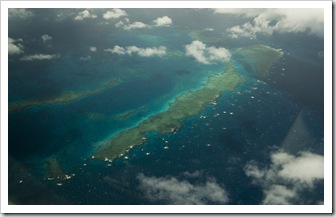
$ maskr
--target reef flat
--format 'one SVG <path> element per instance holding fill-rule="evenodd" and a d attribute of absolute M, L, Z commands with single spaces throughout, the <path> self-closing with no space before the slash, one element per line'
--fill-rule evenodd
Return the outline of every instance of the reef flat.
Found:
<path fill-rule="evenodd" d="M 281 57 L 283 56 L 283 51 L 280 50 L 282 49 L 276 49 L 268 46 L 262 45 L 254 45 L 250 46 L 236 49 L 233 53 L 233 57 L 244 66 L 247 71 L 252 74 L 262 79 L 268 77 L 269 73 L 269 69 L 275 61 L 276 61 Z"/>
<path fill-rule="evenodd" d="M 169 107 L 166 111 L 156 114 L 141 122 L 135 127 L 121 132 L 103 142 L 98 148 L 93 155 L 94 159 L 109 161 L 122 156 L 135 146 L 145 143 L 148 139 L 147 134 L 155 132 L 162 134 L 172 132 L 181 127 L 181 120 L 194 116 L 196 116 L 208 105 L 216 101 L 222 91 L 233 91 L 239 85 L 245 81 L 245 78 L 236 73 L 235 67 L 230 63 L 228 63 L 225 68 L 224 72 L 211 76 L 202 89 L 185 93 L 176 98 L 176 100 L 170 103 Z"/>
<path fill-rule="evenodd" d="M 60 104 L 67 104 L 92 95 L 97 94 L 106 90 L 120 83 L 121 82 L 117 79 L 113 79 L 102 86 L 91 90 L 80 92 L 69 92 L 62 94 L 62 95 L 47 99 L 41 100 L 30 100 L 18 102 L 13 103 L 9 104 L 9 112 L 17 111 L 25 109 L 30 107 L 39 106 L 51 105 Z"/>
<path fill-rule="evenodd" d="M 133 109 L 117 115 L 115 117 L 116 119 L 123 120 L 127 119 L 136 114 L 137 112 L 146 110 L 146 106 L 141 106 L 141 107 L 137 109 Z"/>
<path fill-rule="evenodd" d="M 56 157 L 52 157 L 46 161 L 47 165 L 46 171 L 48 178 L 47 176 L 47 180 L 64 181 L 72 178 L 75 174 L 68 175 L 64 170 L 59 159 Z"/>
<path fill-rule="evenodd" d="M 128 119 L 128 118 L 136 113 L 136 110 L 130 110 L 132 111 L 128 111 L 124 113 L 117 115 L 116 114 L 116 118 L 121 120 Z"/>

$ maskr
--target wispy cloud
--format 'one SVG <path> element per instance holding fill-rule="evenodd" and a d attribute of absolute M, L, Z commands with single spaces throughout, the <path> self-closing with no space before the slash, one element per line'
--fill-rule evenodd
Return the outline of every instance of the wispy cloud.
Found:
<path fill-rule="evenodd" d="M 23 40 L 15 40 L 9 37 L 8 40 L 8 54 L 11 55 L 24 53 L 23 48 L 24 48 L 22 44 L 18 43 Z"/>
<path fill-rule="evenodd" d="M 14 17 L 19 18 L 26 19 L 34 15 L 33 12 L 23 8 L 9 8 L 8 10 L 8 14 L 9 18 L 16 18 Z"/>
<path fill-rule="evenodd" d="M 97 15 L 93 14 L 92 14 L 87 10 L 83 10 L 85 11 L 79 12 L 79 14 L 73 19 L 75 20 L 79 20 L 79 21 L 89 18 L 97 18 Z"/>
<path fill-rule="evenodd" d="M 50 36 L 46 34 L 42 35 L 41 37 L 44 43 L 45 42 L 49 40 L 52 40 L 52 36 Z"/>
<path fill-rule="evenodd" d="M 58 54 L 36 54 L 32 55 L 28 55 L 21 58 L 21 60 L 25 61 L 42 60 L 50 60 L 59 58 L 61 56 Z"/>
<path fill-rule="evenodd" d="M 226 190 L 217 183 L 215 179 L 209 178 L 205 183 L 201 184 L 192 184 L 186 180 L 179 180 L 174 177 L 162 177 L 146 176 L 140 172 L 137 177 L 140 183 L 139 189 L 144 193 L 145 197 L 152 201 L 161 201 L 167 204 L 177 204 L 181 205 L 190 204 L 190 205 L 197 204 L 199 205 L 212 203 L 219 204 L 226 204 L 229 200 L 228 194 Z"/>
<path fill-rule="evenodd" d="M 222 47 L 218 47 L 218 48 L 211 46 L 212 47 L 207 47 L 203 42 L 196 40 L 192 42 L 192 43 L 185 46 L 186 52 L 186 56 L 190 56 L 194 57 L 197 61 L 203 64 L 209 64 L 214 63 L 218 61 L 222 62 L 226 62 L 230 61 L 231 57 L 231 54 L 226 48 Z"/>
<path fill-rule="evenodd" d="M 245 167 L 245 171 L 246 175 L 252 178 L 255 183 L 262 186 L 264 194 L 263 204 L 271 204 L 275 205 L 284 204 L 294 204 L 301 200 L 300 194 L 305 191 L 312 191 L 316 182 L 324 179 L 324 157 L 320 155 L 312 153 L 308 151 L 302 152 L 297 156 L 291 155 L 283 151 L 279 151 L 271 154 L 271 165 L 267 168 L 262 168 L 254 161 L 249 162 Z"/>
<path fill-rule="evenodd" d="M 246 17 L 254 17 L 260 14 L 265 11 L 265 9 L 261 9 L 241 8 L 217 8 L 215 9 L 211 9 L 215 12 L 213 13 L 224 14 L 229 14 Z"/>
<path fill-rule="evenodd" d="M 80 57 L 79 60 L 84 61 L 86 61 L 91 60 L 91 56 L 89 55 L 85 57 Z"/>
<path fill-rule="evenodd" d="M 127 54 L 129 55 L 136 54 L 143 57 L 159 56 L 160 57 L 166 54 L 166 47 L 162 46 L 158 47 L 153 47 L 141 48 L 134 46 L 122 47 L 117 45 L 112 48 L 105 49 L 104 51 L 106 52 L 110 52 L 113 54 L 123 55 Z"/>
<path fill-rule="evenodd" d="M 97 50 L 97 48 L 93 46 L 92 46 L 88 49 L 92 52 L 96 52 Z"/>
<path fill-rule="evenodd" d="M 127 16 L 127 14 L 124 10 L 118 9 L 113 9 L 109 11 L 108 11 L 103 14 L 103 18 L 106 19 L 115 19 L 125 16 Z"/>
<path fill-rule="evenodd" d="M 159 47 L 147 48 L 141 49 L 135 52 L 139 53 L 137 54 L 144 57 L 157 56 L 162 56 L 166 54 L 166 47 L 162 46 Z"/>

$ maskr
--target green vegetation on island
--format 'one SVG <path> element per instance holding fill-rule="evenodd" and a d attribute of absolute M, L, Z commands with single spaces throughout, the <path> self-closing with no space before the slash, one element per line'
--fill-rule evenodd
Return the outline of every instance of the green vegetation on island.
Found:
<path fill-rule="evenodd" d="M 13 103 L 9 104 L 9 112 L 17 111 L 31 107 L 38 106 L 52 105 L 59 104 L 66 104 L 71 103 L 78 100 L 104 91 L 120 83 L 121 82 L 117 79 L 113 79 L 102 86 L 91 90 L 79 92 L 69 92 L 65 93 L 62 95 L 47 99 L 41 100 L 30 100 L 18 102 Z"/>
<path fill-rule="evenodd" d="M 162 134 L 172 132 L 182 126 L 180 121 L 189 117 L 196 116 L 205 108 L 205 106 L 216 101 L 222 91 L 232 91 L 240 84 L 245 81 L 245 78 L 236 73 L 234 66 L 230 62 L 226 67 L 224 73 L 217 74 L 209 78 L 208 81 L 203 88 L 195 91 L 185 93 L 176 98 L 177 99 L 170 104 L 168 110 L 165 111 L 152 116 L 145 120 L 135 127 L 121 132 L 103 142 L 94 153 L 94 158 L 102 160 L 109 161 L 122 156 L 135 146 L 140 145 L 146 142 L 148 133 L 155 132 Z"/>

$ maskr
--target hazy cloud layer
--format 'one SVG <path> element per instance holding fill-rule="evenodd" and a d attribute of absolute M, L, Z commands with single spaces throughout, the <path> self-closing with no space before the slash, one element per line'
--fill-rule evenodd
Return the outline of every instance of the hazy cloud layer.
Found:
<path fill-rule="evenodd" d="M 73 19 L 81 21 L 82 20 L 89 18 L 97 18 L 97 15 L 93 14 L 92 14 L 87 10 L 83 10 L 85 11 L 79 12 L 79 14 Z"/>
<path fill-rule="evenodd" d="M 207 204 L 207 202 L 214 203 L 225 204 L 229 201 L 228 194 L 225 189 L 218 184 L 215 179 L 210 178 L 203 184 L 192 184 L 186 180 L 179 180 L 173 177 L 154 177 L 146 176 L 142 173 L 137 176 L 137 178 L 140 182 L 140 189 L 145 195 L 145 197 L 152 201 L 162 201 L 168 204 L 178 204 L 182 205 L 189 204 L 199 204 L 197 205 Z"/>
<path fill-rule="evenodd" d="M 107 12 L 103 14 L 103 18 L 106 19 L 115 19 L 125 16 L 127 16 L 127 13 L 123 10 L 116 8 L 117 9 L 113 9 L 109 11 L 107 11 Z"/>
<path fill-rule="evenodd" d="M 162 16 L 164 17 L 160 17 L 155 20 L 154 21 L 155 25 L 158 26 L 168 26 L 172 24 L 172 19 L 167 16 Z"/>
<path fill-rule="evenodd" d="M 21 60 L 26 61 L 41 60 L 48 60 L 55 59 L 60 57 L 60 55 L 56 54 L 35 54 L 33 55 L 28 55 L 21 58 Z"/>
<path fill-rule="evenodd" d="M 45 42 L 49 40 L 52 40 L 52 37 L 46 34 L 42 35 L 41 37 L 44 43 Z"/>
<path fill-rule="evenodd" d="M 256 33 L 271 35 L 274 31 L 281 32 L 302 32 L 306 30 L 313 34 L 323 38 L 324 32 L 324 16 L 323 9 L 230 9 L 219 9 L 214 11 L 216 13 L 235 14 L 239 16 L 252 17 L 253 20 L 244 24 L 235 26 L 227 29 L 227 30 L 232 38 L 243 37 L 249 37 L 256 38 Z"/>
<path fill-rule="evenodd" d="M 260 185 L 263 187 L 264 197 L 263 204 L 272 204 L 276 205 L 281 204 L 292 204 L 296 202 L 300 199 L 300 193 L 304 191 L 310 191 L 314 189 L 315 182 L 324 178 L 324 157 L 307 151 L 302 153 L 298 156 L 291 155 L 282 151 L 271 154 L 271 159 L 272 163 L 269 168 L 260 168 L 255 161 L 252 161 L 245 166 L 245 172 L 247 176 L 252 177 L 255 183 Z"/>
<path fill-rule="evenodd" d="M 230 14 L 240 16 L 249 17 L 253 17 L 258 15 L 264 11 L 266 10 L 264 9 L 258 9 L 240 8 L 215 8 L 217 9 L 213 9 L 214 13 Z"/>
<path fill-rule="evenodd" d="M 23 45 L 18 42 L 23 41 L 21 40 L 15 40 L 11 38 L 8 38 L 8 54 L 11 55 L 15 54 L 19 54 L 23 53 Z"/>
<path fill-rule="evenodd" d="M 231 53 L 226 49 L 222 47 L 217 48 L 212 46 L 211 47 L 207 47 L 203 42 L 196 40 L 192 42 L 192 43 L 185 46 L 186 52 L 186 56 L 190 56 L 194 57 L 197 61 L 203 64 L 209 64 L 214 63 L 218 61 L 222 62 L 226 62 L 230 61 L 231 57 Z"/>
<path fill-rule="evenodd" d="M 103 51 L 110 52 L 113 54 L 123 55 L 127 54 L 129 55 L 136 54 L 143 57 L 160 56 L 160 57 L 166 54 L 166 47 L 162 46 L 158 47 L 153 47 L 141 48 L 134 46 L 122 47 L 117 45 L 113 47 L 115 48 L 108 48 Z"/>
<path fill-rule="evenodd" d="M 19 18 L 26 19 L 34 15 L 33 14 L 32 12 L 27 10 L 28 9 L 20 8 L 11 8 L 9 9 L 8 10 L 8 17 L 11 18 Z"/>

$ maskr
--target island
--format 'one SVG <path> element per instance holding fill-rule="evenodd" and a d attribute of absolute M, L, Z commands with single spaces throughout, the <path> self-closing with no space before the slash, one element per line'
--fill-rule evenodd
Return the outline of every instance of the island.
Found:
<path fill-rule="evenodd" d="M 209 78 L 204 87 L 198 90 L 185 93 L 177 97 L 174 101 L 169 104 L 169 108 L 165 111 L 154 115 L 143 121 L 133 128 L 128 129 L 121 132 L 103 142 L 98 148 L 93 155 L 93 158 L 101 160 L 110 161 L 122 156 L 135 146 L 145 143 L 148 139 L 147 134 L 152 132 L 163 134 L 172 132 L 182 126 L 181 120 L 194 116 L 197 116 L 208 104 L 215 102 L 223 91 L 233 91 L 237 86 L 245 81 L 245 78 L 237 73 L 234 66 L 230 63 L 228 63 L 225 68 L 224 72 L 216 74 Z"/>
<path fill-rule="evenodd" d="M 214 75 L 209 78 L 206 83 L 201 89 L 184 93 L 177 97 L 174 101 L 170 103 L 167 110 L 152 116 L 141 122 L 137 126 L 122 131 L 102 142 L 100 146 L 95 150 L 91 159 L 96 159 L 110 162 L 126 154 L 131 149 L 136 146 L 143 144 L 148 140 L 148 134 L 153 133 L 163 134 L 173 132 L 182 126 L 181 120 L 191 117 L 198 116 L 203 109 L 208 105 L 215 102 L 222 92 L 229 91 L 233 91 L 241 84 L 246 81 L 246 78 L 236 72 L 236 69 L 230 61 L 225 67 L 224 71 Z M 239 48 L 234 51 L 234 57 L 238 58 L 240 63 L 247 64 L 253 68 L 253 72 L 262 77 L 267 76 L 269 68 L 284 54 L 280 49 L 275 49 L 271 47 L 263 45 L 254 45 L 247 47 Z"/>
<path fill-rule="evenodd" d="M 64 104 L 72 103 L 73 102 L 92 95 L 97 94 L 106 90 L 120 83 L 121 81 L 117 79 L 113 79 L 106 83 L 102 86 L 91 90 L 86 91 L 70 92 L 65 93 L 59 96 L 42 100 L 30 100 L 18 102 L 13 103 L 9 104 L 9 112 L 19 111 L 30 107 L 43 106 L 47 105 Z"/>

